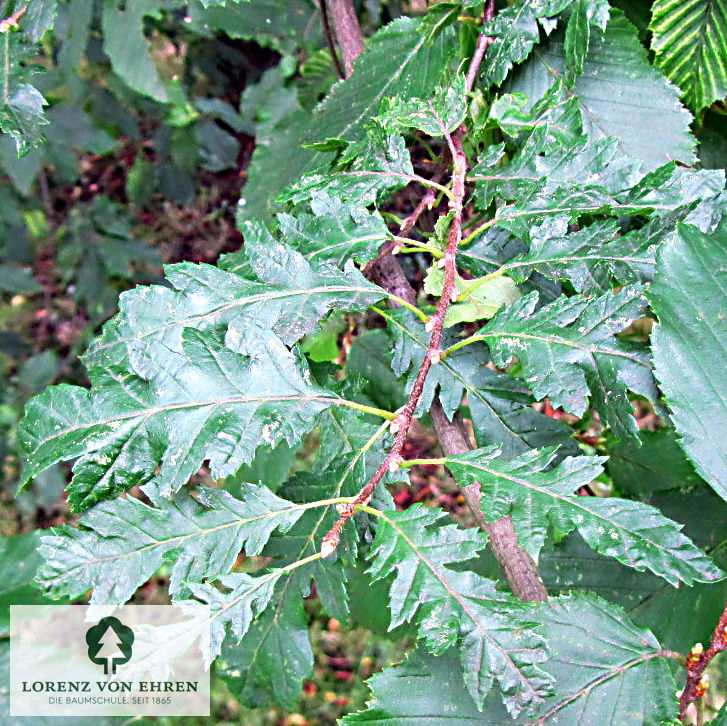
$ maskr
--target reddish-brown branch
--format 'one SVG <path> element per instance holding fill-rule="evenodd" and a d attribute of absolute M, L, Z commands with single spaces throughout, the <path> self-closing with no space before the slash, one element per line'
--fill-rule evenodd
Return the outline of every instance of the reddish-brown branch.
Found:
<path fill-rule="evenodd" d="M 337 53 L 335 47 L 333 32 L 330 23 L 328 12 L 328 8 L 326 0 L 319 0 L 319 7 L 320 9 L 324 34 L 338 78 L 341 79 L 345 78 L 345 74 Z"/>
<path fill-rule="evenodd" d="M 727 648 L 727 604 L 726 604 L 712 637 L 709 647 L 705 651 L 699 643 L 691 651 L 686 660 L 686 684 L 679 698 L 679 717 L 683 722 L 686 718 L 688 706 L 698 700 L 706 690 L 708 683 L 705 679 L 705 671 L 710 662 L 720 653 Z"/>
<path fill-rule="evenodd" d="M 447 311 L 456 294 L 456 256 L 461 237 L 467 161 L 463 148 L 464 126 L 451 135 L 440 121 L 439 123 L 452 155 L 452 197 L 449 204 L 452 216 L 447 243 L 443 258 L 444 268 L 444 280 L 442 293 L 437 305 L 436 312 L 426 325 L 431 334 L 428 348 L 413 385 L 408 400 L 391 425 L 391 431 L 395 434 L 394 443 L 379 468 L 359 493 L 353 503 L 342 509 L 341 515 L 328 533 L 324 536 L 321 546 L 323 557 L 330 555 L 338 546 L 342 529 L 355 512 L 357 506 L 368 503 L 374 491 L 387 472 L 397 471 L 402 460 L 402 451 L 431 366 L 439 363 L 441 359 L 440 345 Z M 471 66 L 466 77 L 474 77 L 485 50 L 477 54 L 478 60 L 473 72 Z M 486 36 L 481 36 L 476 45 L 486 47 L 492 40 Z"/>
<path fill-rule="evenodd" d="M 327 3 L 329 12 L 332 19 L 337 40 L 342 52 L 346 78 L 353 72 L 353 64 L 355 59 L 364 49 L 364 42 L 361 30 L 355 11 L 352 0 L 320 0 Z"/>

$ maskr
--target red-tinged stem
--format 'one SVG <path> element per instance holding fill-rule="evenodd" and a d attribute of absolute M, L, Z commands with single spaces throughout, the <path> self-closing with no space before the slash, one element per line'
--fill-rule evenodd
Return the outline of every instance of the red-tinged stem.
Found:
<path fill-rule="evenodd" d="M 392 430 L 395 434 L 394 443 L 376 472 L 361 490 L 352 504 L 341 507 L 342 514 L 322 540 L 321 551 L 324 556 L 331 555 L 338 545 L 342 528 L 354 514 L 357 506 L 367 504 L 376 488 L 386 474 L 397 470 L 402 459 L 402 451 L 431 366 L 439 363 L 442 351 L 440 347 L 446 314 L 456 292 L 456 256 L 462 233 L 462 221 L 467 161 L 463 148 L 464 126 L 451 134 L 438 119 L 443 135 L 451 151 L 453 168 L 452 179 L 452 192 L 449 206 L 453 214 L 444 256 L 444 280 L 442 293 L 434 315 L 426 326 L 431 335 L 426 354 L 418 372 L 407 402 L 392 423 Z M 477 44 L 478 49 L 483 45 L 483 51 L 476 55 L 466 76 L 474 79 L 485 50 L 491 39 L 486 36 L 481 36 Z"/>
<path fill-rule="evenodd" d="M 679 698 L 679 718 L 686 724 L 687 710 L 688 706 L 701 698 L 706 690 L 708 683 L 703 680 L 706 668 L 715 657 L 727 648 L 727 604 L 726 604 L 713 634 L 709 647 L 704 651 L 700 644 L 694 647 L 686 659 L 686 669 L 687 675 L 686 684 Z"/>

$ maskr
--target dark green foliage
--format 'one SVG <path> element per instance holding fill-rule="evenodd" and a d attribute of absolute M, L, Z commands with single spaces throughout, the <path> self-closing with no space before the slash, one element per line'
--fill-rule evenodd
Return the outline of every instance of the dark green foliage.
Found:
<path fill-rule="evenodd" d="M 640 3 L 625 13 L 603 0 L 518 0 L 502 4 L 482 28 L 483 2 L 445 2 L 409 18 L 399 2 L 357 4 L 371 32 L 349 78 L 338 82 L 316 3 L 308 0 L 32 2 L 1 34 L 0 166 L 11 183 L 0 190 L 0 318 L 12 324 L 0 337 L 0 446 L 5 470 L 22 485 L 23 522 L 36 504 L 45 531 L 0 539 L 1 603 L 82 600 L 112 606 L 139 599 L 139 588 L 157 576 L 172 600 L 208 603 L 214 667 L 243 706 L 297 710 L 315 663 L 309 628 L 330 617 L 337 628 L 361 625 L 412 650 L 403 662 L 372 677 L 370 709 L 343 717 L 342 724 L 567 724 L 628 726 L 673 723 L 684 676 L 674 655 L 710 638 L 725 598 L 727 468 L 724 301 L 727 290 L 723 109 L 726 12 L 722 0 Z M 508 516 L 523 553 L 535 561 L 551 599 L 534 604 L 516 598 L 513 571 L 493 563 L 503 528 L 472 527 L 473 517 L 488 524 Z M 63 305 L 39 306 L 64 287 L 80 334 L 46 344 Z M 468 73 L 479 34 L 490 36 L 481 65 Z M 31 300 L 23 331 L 37 331 L 37 346 L 11 327 Z M 391 253 L 413 291 L 377 262 Z M 355 499 L 380 466 L 384 476 L 371 497 Z M 68 505 L 53 506 L 65 485 Z"/>

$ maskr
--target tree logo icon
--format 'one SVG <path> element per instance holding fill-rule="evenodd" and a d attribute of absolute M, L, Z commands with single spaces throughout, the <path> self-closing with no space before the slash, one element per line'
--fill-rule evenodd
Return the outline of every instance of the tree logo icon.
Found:
<path fill-rule="evenodd" d="M 122 624 L 117 618 L 110 616 L 101 619 L 98 624 L 88 629 L 86 633 L 86 641 L 88 645 L 88 658 L 97 665 L 104 665 L 104 672 L 107 676 L 115 674 L 117 664 L 124 664 L 130 660 L 132 653 L 132 647 L 135 637 L 132 629 Z"/>

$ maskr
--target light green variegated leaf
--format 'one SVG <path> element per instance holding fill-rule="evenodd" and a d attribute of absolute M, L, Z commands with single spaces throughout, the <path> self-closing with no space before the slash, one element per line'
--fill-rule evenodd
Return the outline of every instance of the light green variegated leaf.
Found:
<path fill-rule="evenodd" d="M 194 497 L 183 491 L 168 499 L 161 499 L 157 507 L 149 507 L 133 497 L 102 503 L 88 511 L 79 521 L 79 527 L 62 526 L 42 539 L 41 553 L 45 562 L 38 575 L 38 582 L 54 596 L 79 596 L 92 589 L 91 603 L 121 605 L 166 562 L 172 561 L 170 592 L 174 597 L 184 597 L 190 584 L 227 574 L 244 547 L 247 555 L 259 554 L 274 529 L 285 532 L 303 515 L 307 508 L 278 498 L 265 487 L 243 484 L 239 500 L 225 491 L 201 488 Z"/>
<path fill-rule="evenodd" d="M 179 350 L 183 331 L 187 329 L 203 330 L 244 318 L 261 327 L 269 327 L 287 344 L 292 344 L 314 329 L 319 319 L 333 308 L 363 310 L 386 294 L 379 287 L 367 281 L 351 262 L 341 271 L 325 261 L 310 264 L 299 252 L 273 239 L 262 225 L 250 223 L 246 229 L 245 263 L 250 276 L 244 277 L 212 266 L 184 263 L 166 266 L 166 275 L 173 288 L 159 286 L 139 287 L 122 295 L 120 299 L 120 313 L 105 325 L 102 334 L 91 346 L 83 359 L 89 369 L 125 364 L 131 350 L 139 344 L 161 344 L 175 351 Z"/>
<path fill-rule="evenodd" d="M 25 416 L 19 430 L 19 439 L 26 462 L 22 477 L 24 483 L 55 462 L 76 458 L 74 477 L 69 487 L 69 501 L 78 510 L 154 479 L 147 492 L 156 498 L 180 489 L 207 459 L 213 476 L 227 476 L 251 461 L 258 446 L 286 440 L 291 445 L 314 427 L 320 412 L 343 401 L 336 394 L 311 384 L 306 364 L 296 352 L 291 353 L 271 331 L 243 324 L 230 324 L 224 337 L 219 331 L 184 330 L 179 354 L 160 343 L 134 348 L 130 371 L 114 368 L 96 375 L 92 390 L 65 385 L 50 388 L 27 404 Z"/>
<path fill-rule="evenodd" d="M 571 596 L 552 599 L 536 608 L 541 629 L 552 649 L 553 657 L 544 665 L 557 681 L 558 692 L 545 699 L 533 714 L 523 714 L 515 720 L 505 711 L 496 691 L 488 696 L 481 713 L 476 709 L 463 685 L 464 674 L 451 651 L 438 658 L 419 648 L 402 664 L 375 675 L 370 681 L 373 697 L 366 711 L 348 715 L 341 721 L 344 726 L 363 724 L 370 726 L 443 726 L 551 726 L 566 724 L 576 726 L 638 726 L 666 723 L 676 714 L 675 684 L 658 642 L 651 632 L 634 626 L 623 611 L 604 600 L 587 596 Z"/>
<path fill-rule="evenodd" d="M 480 708 L 495 681 L 509 712 L 514 716 L 532 709 L 548 692 L 551 684 L 537 665 L 545 659 L 545 643 L 527 628 L 530 610 L 511 597 L 497 591 L 494 582 L 471 573 L 455 571 L 450 565 L 472 559 L 485 545 L 485 539 L 478 530 L 463 530 L 454 525 L 443 525 L 442 520 L 446 513 L 415 505 L 404 512 L 385 512 L 380 515 L 376 535 L 369 556 L 372 562 L 370 572 L 375 580 L 395 574 L 390 590 L 391 628 L 416 618 L 420 634 L 430 651 L 439 654 L 458 643 L 467 689 Z"/>
<path fill-rule="evenodd" d="M 554 406 L 578 416 L 585 414 L 589 394 L 593 405 L 618 438 L 630 438 L 638 435 L 632 407 L 627 395 L 629 389 L 652 400 L 657 396 L 647 352 L 636 344 L 619 339 L 614 336 L 644 314 L 647 305 L 640 286 L 629 286 L 615 294 L 607 293 L 597 298 L 563 296 L 537 310 L 538 293 L 532 293 L 497 313 L 493 319 L 476 334 L 489 345 L 495 365 L 506 366 L 514 355 L 521 363 L 525 381 L 538 399 L 549 397 Z"/>
<path fill-rule="evenodd" d="M 267 218 L 271 211 L 271 203 L 279 193 L 294 181 L 314 171 L 327 168 L 332 159 L 332 154 L 303 148 L 303 144 L 310 144 L 332 138 L 355 142 L 365 140 L 366 126 L 377 113 L 384 98 L 398 96 L 414 98 L 429 98 L 432 89 L 440 83 L 456 47 L 452 31 L 447 27 L 454 19 L 446 15 L 427 35 L 421 34 L 421 20 L 401 18 L 384 27 L 367 41 L 367 50 L 356 59 L 354 72 L 349 79 L 336 84 L 323 102 L 311 113 L 300 111 L 284 118 L 257 138 L 257 147 L 249 169 L 249 180 L 243 190 L 244 205 L 239 210 L 243 218 Z"/>
<path fill-rule="evenodd" d="M 580 102 L 584 130 L 593 141 L 606 137 L 619 138 L 618 152 L 622 155 L 642 160 L 646 171 L 651 171 L 673 159 L 690 164 L 695 160 L 695 140 L 689 129 L 691 114 L 679 103 L 679 90 L 650 65 L 645 49 L 641 46 L 635 29 L 619 10 L 614 9 L 603 37 L 591 37 L 588 51 L 583 64 L 583 73 L 570 88 Z M 554 83 L 562 82 L 565 71 L 565 52 L 563 35 L 558 32 L 537 49 L 531 61 L 516 72 L 507 87 L 507 91 L 523 93 L 533 102 L 542 97 Z"/>
<path fill-rule="evenodd" d="M 466 394 L 476 438 L 481 445 L 495 444 L 502 447 L 505 456 L 514 456 L 535 447 L 558 444 L 565 450 L 574 453 L 578 450 L 570 437 L 571 432 L 563 423 L 539 413 L 529 405 L 532 401 L 526 386 L 519 381 L 488 367 L 488 354 L 482 346 L 473 344 L 449 356 L 432 368 L 425 384 L 420 405 L 422 411 L 428 411 L 439 386 L 438 395 L 446 414 L 451 417 L 460 405 L 464 394 Z M 419 321 L 409 311 L 397 310 L 386 314 L 393 342 L 392 369 L 397 376 L 405 376 L 408 391 L 413 385 L 416 374 L 426 354 L 430 336 Z M 445 337 L 445 345 L 457 339 Z"/>
<path fill-rule="evenodd" d="M 651 35 L 651 47 L 655 54 L 655 62 L 682 91 L 687 105 L 697 112 L 717 101 L 723 100 L 727 94 L 727 2 L 723 0 L 656 0 L 652 6 Z"/>
<path fill-rule="evenodd" d="M 723 222 L 711 236 L 690 225 L 679 225 L 676 239 L 662 248 L 658 256 L 656 280 L 649 293 L 650 302 L 660 321 L 651 334 L 656 375 L 673 414 L 673 421 L 683 447 L 699 473 L 722 497 L 727 499 L 727 440 L 724 423 L 727 412 L 727 391 L 724 366 L 727 355 L 727 325 L 725 321 L 725 296 L 727 292 L 727 225 Z"/>
<path fill-rule="evenodd" d="M 446 458 L 445 463 L 457 481 L 463 486 L 478 484 L 482 492 L 481 508 L 490 521 L 510 515 L 522 544 L 535 558 L 542 547 L 549 526 L 561 534 L 576 529 L 593 549 L 638 570 L 649 569 L 672 584 L 714 581 L 724 576 L 710 559 L 682 534 L 678 525 L 660 514 L 658 510 L 638 502 L 623 499 L 580 496 L 573 494 L 581 487 L 587 485 L 601 473 L 602 457 L 570 457 L 549 470 L 554 457 L 554 449 L 535 450 L 510 460 L 504 460 L 493 450 L 481 449 Z"/>

